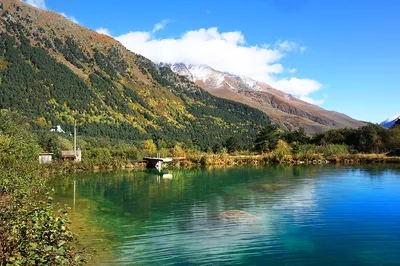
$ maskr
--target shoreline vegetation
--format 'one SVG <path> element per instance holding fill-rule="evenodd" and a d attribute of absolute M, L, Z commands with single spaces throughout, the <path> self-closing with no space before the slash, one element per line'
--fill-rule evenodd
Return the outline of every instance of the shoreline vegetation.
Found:
<path fill-rule="evenodd" d="M 308 136 L 303 129 L 289 132 L 284 132 L 271 123 L 260 130 L 250 146 L 245 144 L 236 136 L 227 137 L 225 141 L 219 142 L 202 151 L 195 143 L 181 143 L 173 141 L 167 142 L 162 139 L 151 139 L 138 143 L 128 143 L 121 141 L 109 139 L 95 139 L 88 137 L 80 137 L 78 144 L 82 149 L 82 162 L 76 164 L 71 162 L 57 162 L 49 166 L 49 171 L 84 171 L 112 169 L 142 169 L 146 167 L 142 157 L 151 157 L 157 154 L 161 157 L 178 158 L 186 158 L 182 160 L 175 160 L 166 167 L 185 167 L 213 165 L 263 165 L 276 163 L 281 164 L 311 164 L 334 163 L 350 164 L 363 163 L 400 163 L 400 157 L 387 156 L 388 152 L 400 147 L 400 126 L 388 129 L 372 124 L 356 129 L 347 128 L 330 130 L 326 132 Z M 72 149 L 72 141 L 61 134 L 53 134 L 43 133 L 38 136 L 43 149 L 56 155 L 61 153 L 62 149 Z"/>
<path fill-rule="evenodd" d="M 0 116 L 0 265 L 79 265 L 86 262 L 89 254 L 84 248 L 80 247 L 74 234 L 69 228 L 69 221 L 66 209 L 54 203 L 51 195 L 52 191 L 43 175 L 43 170 L 38 161 L 38 155 L 41 149 L 36 138 L 29 130 L 29 125 L 24 118 L 14 113 L 1 111 Z"/>
<path fill-rule="evenodd" d="M 293 165 L 305 165 L 338 164 L 350 165 L 361 164 L 379 164 L 383 163 L 396 164 L 400 164 L 400 157 L 391 156 L 390 157 L 385 154 L 349 154 L 338 156 L 328 156 L 326 157 L 321 154 L 316 154 L 306 158 L 295 158 L 288 156 L 279 161 L 273 154 L 253 155 L 249 155 L 209 154 L 203 154 L 201 155 L 189 156 L 183 160 L 174 160 L 170 163 L 163 163 L 163 169 L 176 168 L 186 168 L 210 166 L 257 166 L 278 164 Z M 94 164 L 65 162 L 59 161 L 45 166 L 44 171 L 48 174 L 53 174 L 67 172 L 92 172 L 110 170 L 142 170 L 146 169 L 146 163 L 142 161 L 114 161 L 107 164 Z"/>
<path fill-rule="evenodd" d="M 73 150 L 73 135 L 66 133 L 56 133 L 45 130 L 33 130 L 32 121 L 18 113 L 7 110 L 0 110 L 0 265 L 81 265 L 86 263 L 91 255 L 88 249 L 83 248 L 78 242 L 77 237 L 70 229 L 67 207 L 56 206 L 51 196 L 51 180 L 61 173 L 79 171 L 86 171 L 132 169 L 144 169 L 146 165 L 142 158 L 157 154 L 161 157 L 186 158 L 182 160 L 175 160 L 166 167 L 238 166 L 278 164 L 309 164 L 338 163 L 346 164 L 369 163 L 400 163 L 400 157 L 385 156 L 387 152 L 400 147 L 400 126 L 388 129 L 373 124 L 357 129 L 340 129 L 327 131 L 310 137 L 302 129 L 290 132 L 284 132 L 271 123 L 260 130 L 251 145 L 245 144 L 236 136 L 232 136 L 221 142 L 212 143 L 205 149 L 193 142 L 166 141 L 161 139 L 148 139 L 137 143 L 114 139 L 79 136 L 78 145 L 82 152 L 82 162 L 64 161 L 60 159 L 62 151 Z M 38 155 L 42 152 L 52 153 L 56 159 L 52 164 L 39 165 Z"/>

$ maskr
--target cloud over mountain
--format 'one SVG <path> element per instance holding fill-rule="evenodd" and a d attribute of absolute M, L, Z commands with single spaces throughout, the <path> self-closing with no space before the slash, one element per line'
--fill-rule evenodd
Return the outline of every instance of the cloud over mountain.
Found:
<path fill-rule="evenodd" d="M 106 28 L 101 28 L 103 27 L 96 29 L 96 32 L 104 35 L 111 36 L 111 32 Z"/>
<path fill-rule="evenodd" d="M 60 12 L 61 15 L 68 19 L 77 24 L 79 24 L 79 22 L 74 16 L 70 16 L 64 13 L 65 12 Z"/>
<path fill-rule="evenodd" d="M 149 58 L 153 61 L 158 62 L 172 63 L 181 62 L 187 64 L 202 64 L 210 66 L 221 71 L 229 72 L 237 75 L 246 76 L 260 81 L 265 82 L 278 89 L 296 96 L 310 103 L 317 104 L 323 104 L 324 100 L 315 100 L 310 97 L 310 94 L 321 89 L 322 85 L 316 80 L 294 77 L 288 78 L 279 76 L 284 72 L 284 67 L 279 61 L 289 53 L 303 53 L 307 48 L 295 42 L 286 40 L 280 40 L 273 44 L 248 45 L 242 32 L 238 31 L 224 32 L 220 32 L 217 27 L 206 28 L 188 31 L 178 38 L 169 38 L 159 39 L 154 35 L 159 31 L 164 29 L 171 19 L 164 19 L 154 25 L 153 30 L 144 32 L 134 31 L 114 37 L 130 50 Z M 46 5 L 44 0 L 26 0 L 27 3 L 46 10 Z M 105 28 L 100 28 L 95 31 L 110 36 L 110 31 Z M 75 23 L 79 23 L 74 17 L 60 13 Z M 296 71 L 294 68 L 287 72 L 293 75 Z"/>
<path fill-rule="evenodd" d="M 45 0 L 24 0 L 22 1 L 28 4 L 37 8 L 44 9 L 42 10 L 47 10 L 47 4 L 46 6 Z M 73 16 L 67 15 L 67 14 L 63 12 L 59 12 L 61 15 L 75 23 L 79 24 L 79 21 Z"/>
<path fill-rule="evenodd" d="M 294 52 L 302 53 L 306 48 L 292 41 L 280 41 L 273 45 L 248 45 L 242 32 L 238 31 L 224 32 L 220 32 L 217 27 L 187 31 L 181 36 L 177 38 L 167 38 L 159 39 L 153 33 L 164 28 L 169 21 L 164 20 L 154 26 L 153 31 L 145 32 L 132 31 L 115 38 L 132 51 L 147 57 L 156 62 L 174 63 L 181 62 L 187 64 L 203 64 L 208 65 L 215 69 L 243 76 L 247 76 L 257 80 L 265 82 L 276 88 L 318 104 L 324 103 L 323 101 L 313 100 L 309 97 L 310 94 L 321 89 L 322 85 L 318 82 L 310 79 L 292 78 L 282 78 L 278 75 L 283 73 L 285 68 L 279 62 L 287 53 Z"/>
<path fill-rule="evenodd" d="M 44 0 L 24 0 L 26 1 L 22 1 L 24 2 L 35 7 L 42 9 L 47 9 L 46 5 Z"/>

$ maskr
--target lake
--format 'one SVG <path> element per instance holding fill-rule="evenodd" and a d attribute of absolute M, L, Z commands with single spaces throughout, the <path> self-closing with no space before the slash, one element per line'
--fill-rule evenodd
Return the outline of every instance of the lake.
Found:
<path fill-rule="evenodd" d="M 279 166 L 195 169 L 167 171 L 173 176 L 160 176 L 153 172 L 78 173 L 59 180 L 55 185 L 55 200 L 71 206 L 70 217 L 73 222 L 72 230 L 78 234 L 81 243 L 96 249 L 94 264 L 99 265 L 339 265 L 400 265 L 400 166 L 379 165 L 375 166 Z M 256 219 L 222 219 L 221 213 L 229 210 L 240 210 L 252 215 Z"/>

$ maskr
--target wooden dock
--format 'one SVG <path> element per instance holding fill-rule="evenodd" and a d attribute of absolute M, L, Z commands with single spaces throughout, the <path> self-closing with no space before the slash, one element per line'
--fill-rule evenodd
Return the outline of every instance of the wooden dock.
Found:
<path fill-rule="evenodd" d="M 144 157 L 143 160 L 147 162 L 147 168 L 154 168 L 158 170 L 159 171 L 161 171 L 162 167 L 162 164 L 165 163 L 172 162 L 173 160 L 172 158 L 168 158 L 152 157 Z"/>

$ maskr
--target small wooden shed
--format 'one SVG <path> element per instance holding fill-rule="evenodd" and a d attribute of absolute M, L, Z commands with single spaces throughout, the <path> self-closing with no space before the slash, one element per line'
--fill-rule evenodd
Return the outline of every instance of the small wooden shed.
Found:
<path fill-rule="evenodd" d="M 71 160 L 75 162 L 81 162 L 81 150 L 79 149 L 76 151 L 62 151 L 62 155 L 61 156 L 63 160 Z"/>

